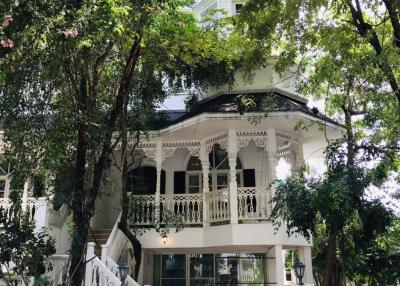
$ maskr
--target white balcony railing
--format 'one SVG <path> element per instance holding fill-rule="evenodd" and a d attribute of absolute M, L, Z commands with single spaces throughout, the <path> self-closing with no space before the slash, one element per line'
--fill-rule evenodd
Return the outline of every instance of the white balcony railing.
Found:
<path fill-rule="evenodd" d="M 165 221 L 168 212 L 176 215 L 180 215 L 185 224 L 202 224 L 202 218 L 203 194 L 172 194 L 164 195 L 164 194 L 160 196 L 160 216 L 162 221 Z M 156 210 L 156 195 L 133 195 L 133 207 L 134 211 L 133 218 L 134 222 L 140 225 L 151 225 L 154 221 Z"/>
<path fill-rule="evenodd" d="M 212 191 L 205 194 L 205 201 L 208 206 L 209 218 L 209 223 L 221 222 L 226 221 L 230 219 L 230 210 L 229 189 L 219 189 L 221 190 Z"/>
<path fill-rule="evenodd" d="M 33 219 L 35 215 L 36 208 L 35 208 L 37 200 L 36 198 L 28 197 L 22 204 L 22 210 L 28 214 L 31 219 Z M 12 202 L 11 199 L 7 198 L 0 198 L 0 208 L 2 208 L 6 211 L 8 216 L 11 217 L 13 214 Z"/>
<path fill-rule="evenodd" d="M 227 188 L 202 194 L 165 194 L 160 195 L 159 210 L 161 220 L 165 220 L 165 215 L 169 212 L 182 217 L 183 221 L 186 225 L 202 225 L 204 220 L 203 217 L 203 205 L 205 206 L 208 214 L 208 222 L 213 223 L 228 222 L 231 218 L 230 195 L 229 189 L 225 189 Z M 264 190 L 257 190 L 256 188 L 240 187 L 237 191 L 237 196 L 238 206 L 237 211 L 239 220 L 269 219 L 271 210 L 270 196 L 268 192 Z M 132 195 L 134 209 L 133 214 L 133 220 L 138 225 L 151 225 L 154 221 L 157 203 L 155 195 Z"/>
<path fill-rule="evenodd" d="M 239 220 L 256 219 L 268 219 L 270 215 L 270 202 L 269 193 L 265 191 L 260 191 L 255 188 L 244 188 L 242 187 L 237 189 L 238 203 L 238 216 Z"/>

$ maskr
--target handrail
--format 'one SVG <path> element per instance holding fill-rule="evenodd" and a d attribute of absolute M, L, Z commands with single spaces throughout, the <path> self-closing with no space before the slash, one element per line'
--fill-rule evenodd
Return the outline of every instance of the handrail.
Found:
<path fill-rule="evenodd" d="M 117 218 L 112 230 L 105 245 L 102 245 L 102 251 L 105 251 L 104 255 L 103 252 L 102 255 L 102 261 L 106 261 L 106 257 L 110 257 L 113 259 L 117 259 L 118 251 L 117 247 L 123 244 L 121 240 L 125 237 L 124 236 L 123 233 L 119 230 L 118 225 L 121 218 L 121 213 L 120 213 Z"/>

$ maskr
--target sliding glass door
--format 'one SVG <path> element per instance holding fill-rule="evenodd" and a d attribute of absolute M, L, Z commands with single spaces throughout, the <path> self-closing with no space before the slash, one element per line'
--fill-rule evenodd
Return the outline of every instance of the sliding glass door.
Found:
<path fill-rule="evenodd" d="M 156 255 L 154 260 L 156 263 L 154 270 L 154 285 L 166 286 L 175 285 L 179 286 L 183 285 L 192 286 L 230 285 L 267 285 L 266 270 L 266 259 L 264 254 L 184 254 L 174 255 L 170 254 Z"/>

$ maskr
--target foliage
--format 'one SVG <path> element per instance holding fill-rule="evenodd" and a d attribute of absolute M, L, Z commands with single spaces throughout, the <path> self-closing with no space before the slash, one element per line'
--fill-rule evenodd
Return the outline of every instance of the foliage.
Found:
<path fill-rule="evenodd" d="M 340 142 L 328 147 L 328 169 L 322 178 L 308 177 L 307 168 L 303 168 L 299 173 L 294 175 L 286 180 L 277 182 L 275 195 L 273 199 L 274 207 L 272 213 L 275 224 L 279 227 L 283 222 L 287 227 L 288 234 L 300 233 L 309 240 L 313 235 L 314 277 L 319 282 L 324 275 L 328 252 L 328 237 L 335 237 L 338 243 L 338 250 L 335 254 L 336 258 L 332 266 L 335 270 L 334 285 L 341 282 L 341 273 L 345 273 L 347 277 L 356 282 L 354 274 L 362 271 L 362 257 L 368 258 L 373 256 L 365 254 L 373 249 L 377 239 L 387 231 L 392 222 L 393 216 L 380 201 L 365 200 L 365 191 L 372 181 L 367 171 L 357 163 L 349 165 L 347 158 L 347 149 L 343 149 Z M 378 270 L 370 268 L 371 272 Z M 390 264 L 390 259 L 385 261 Z"/>
<path fill-rule="evenodd" d="M 0 18 L 3 23 L 0 29 L 0 63 L 2 70 L 0 77 L 0 118 L 4 132 L 8 156 L 14 160 L 15 168 L 14 176 L 25 182 L 32 174 L 32 169 L 46 175 L 50 185 L 56 185 L 57 203 L 67 202 L 72 211 L 74 230 L 71 244 L 73 285 L 80 285 L 83 272 L 81 262 L 90 221 L 94 213 L 96 200 L 106 186 L 107 179 L 104 173 L 110 167 L 113 150 L 120 139 L 115 132 L 119 129 L 125 101 L 129 112 L 127 129 L 133 132 L 146 130 L 157 106 L 165 97 L 174 92 L 193 87 L 204 88 L 211 84 L 222 85 L 232 81 L 235 55 L 221 23 L 215 20 L 213 25 L 200 27 L 186 8 L 193 2 L 186 0 L 143 0 L 137 1 L 121 0 L 37 1 L 1 1 L 0 6 Z M 65 173 L 72 174 L 70 191 L 64 192 L 57 181 Z"/>
<path fill-rule="evenodd" d="M 25 285 L 29 285 L 29 279 L 31 275 L 37 280 L 46 270 L 45 259 L 55 253 L 54 241 L 44 230 L 36 231 L 34 221 L 26 214 L 22 213 L 17 203 L 9 212 L 0 208 L 0 264 L 0 274 L 8 285 L 14 285 L 13 279 L 16 275 L 22 277 Z M 10 265 L 11 261 L 15 266 Z M 2 272 L 4 268 L 6 271 Z"/>
<path fill-rule="evenodd" d="M 400 48 L 398 39 L 400 28 L 397 2 L 391 0 L 379 1 L 345 1 L 335 0 L 273 1 L 251 0 L 244 5 L 239 17 L 235 18 L 236 27 L 235 34 L 243 35 L 244 41 L 251 43 L 243 57 L 243 69 L 253 71 L 259 67 L 272 64 L 279 73 L 290 72 L 297 80 L 297 89 L 300 93 L 325 101 L 328 115 L 335 116 L 340 120 L 344 119 L 343 106 L 353 118 L 354 135 L 369 160 L 374 159 L 380 163 L 370 172 L 375 174 L 373 179 L 377 182 L 383 182 L 392 170 L 398 170 L 399 138 L 400 102 L 399 91 L 400 69 L 398 53 Z"/>

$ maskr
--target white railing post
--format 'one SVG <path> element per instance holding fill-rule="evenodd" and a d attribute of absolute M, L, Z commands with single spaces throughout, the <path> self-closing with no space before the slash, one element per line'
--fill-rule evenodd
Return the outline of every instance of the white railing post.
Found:
<path fill-rule="evenodd" d="M 268 143 L 265 148 L 266 148 L 267 154 L 268 179 L 268 184 L 270 184 L 277 178 L 276 169 L 278 162 L 277 155 L 277 151 L 276 130 L 274 129 L 268 129 L 267 132 L 267 137 Z M 271 186 L 269 202 L 269 213 L 271 212 L 273 207 L 272 202 L 270 202 L 273 198 L 275 194 L 275 190 L 274 186 Z"/>
<path fill-rule="evenodd" d="M 107 265 L 108 249 L 108 248 L 107 244 L 103 244 L 102 246 L 101 244 L 101 261 L 106 265 Z"/>
<path fill-rule="evenodd" d="M 35 208 L 34 218 L 35 222 L 35 229 L 36 231 L 40 231 L 42 228 L 46 227 L 48 222 L 47 217 L 47 205 L 48 203 L 46 198 L 45 197 L 41 197 L 36 200 L 34 208 Z"/>
<path fill-rule="evenodd" d="M 228 129 L 228 157 L 230 172 L 229 192 L 230 208 L 230 220 L 231 224 L 238 224 L 238 219 L 237 186 L 236 172 L 237 154 L 238 150 L 237 135 L 235 129 Z"/>
<path fill-rule="evenodd" d="M 85 285 L 83 286 L 91 286 L 92 284 L 93 266 L 93 262 L 92 258 L 95 256 L 94 251 L 95 243 L 93 242 L 88 242 L 87 247 L 86 260 L 85 279 Z"/>

